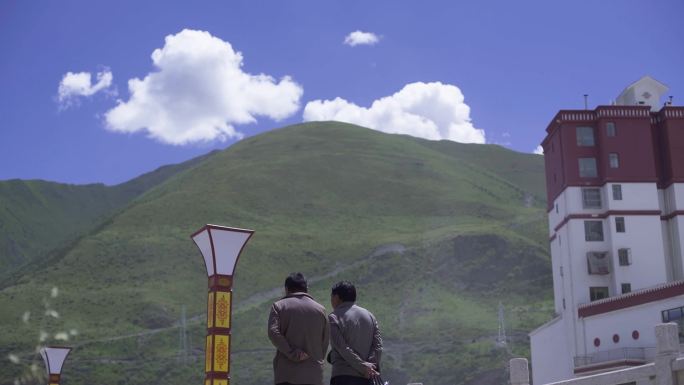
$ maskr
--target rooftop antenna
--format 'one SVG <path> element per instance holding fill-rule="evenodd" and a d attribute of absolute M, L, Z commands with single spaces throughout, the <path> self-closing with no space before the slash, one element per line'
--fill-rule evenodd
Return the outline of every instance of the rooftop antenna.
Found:
<path fill-rule="evenodd" d="M 584 95 L 584 109 L 587 110 L 588 110 L 588 94 L 584 94 L 583 97 Z"/>

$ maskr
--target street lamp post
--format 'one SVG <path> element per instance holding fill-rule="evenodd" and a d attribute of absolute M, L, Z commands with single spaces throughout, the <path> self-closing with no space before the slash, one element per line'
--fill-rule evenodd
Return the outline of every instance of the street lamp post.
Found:
<path fill-rule="evenodd" d="M 208 277 L 208 294 L 206 347 L 205 358 L 205 385 L 230 385 L 230 347 L 232 303 L 232 289 L 234 270 L 242 249 L 255 231 L 207 224 L 191 236 L 203 256 Z"/>
<path fill-rule="evenodd" d="M 61 372 L 63 364 L 71 350 L 69 347 L 52 346 L 41 348 L 40 353 L 44 361 L 48 375 L 48 385 L 59 385 L 61 376 Z"/>

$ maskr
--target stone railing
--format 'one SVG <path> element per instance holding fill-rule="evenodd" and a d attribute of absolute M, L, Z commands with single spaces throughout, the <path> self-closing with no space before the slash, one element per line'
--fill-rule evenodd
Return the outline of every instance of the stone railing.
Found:
<path fill-rule="evenodd" d="M 617 385 L 631 383 L 638 385 L 676 385 L 680 383 L 684 384 L 684 357 L 680 357 L 680 346 L 678 334 L 678 325 L 674 323 L 658 324 L 655 329 L 657 344 L 654 362 L 634 367 L 580 377 L 552 383 L 546 385 Z M 515 358 L 509 361 L 510 385 L 530 385 L 529 368 L 527 358 Z"/>

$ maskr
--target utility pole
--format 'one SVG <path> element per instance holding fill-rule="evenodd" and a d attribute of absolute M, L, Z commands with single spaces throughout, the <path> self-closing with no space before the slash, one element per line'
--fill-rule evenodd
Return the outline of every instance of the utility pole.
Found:
<path fill-rule="evenodd" d="M 186 318 L 186 309 L 185 305 L 182 305 L 181 312 L 181 316 L 179 332 L 179 353 L 178 360 L 183 364 L 187 364 L 187 357 L 188 345 L 187 341 Z"/>
<path fill-rule="evenodd" d="M 507 341 L 505 324 L 504 313 L 504 308 L 501 302 L 499 302 L 498 309 L 498 334 L 497 338 L 496 343 L 498 347 L 507 347 Z"/>

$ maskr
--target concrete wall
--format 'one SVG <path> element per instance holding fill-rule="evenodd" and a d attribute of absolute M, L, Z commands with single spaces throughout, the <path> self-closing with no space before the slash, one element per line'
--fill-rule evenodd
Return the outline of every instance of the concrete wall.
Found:
<path fill-rule="evenodd" d="M 530 333 L 532 361 L 534 365 L 532 369 L 533 379 L 533 383 L 537 384 L 541 384 L 558 381 L 573 377 L 572 371 L 573 363 L 570 358 L 557 353 L 568 351 L 567 340 L 565 330 L 565 324 L 562 318 L 556 318 L 538 329 Z"/>
<path fill-rule="evenodd" d="M 656 344 L 656 337 L 654 331 L 655 326 L 663 322 L 661 311 L 684 306 L 684 296 L 677 296 L 665 300 L 641 305 L 584 318 L 580 320 L 583 331 L 586 350 L 583 355 L 592 354 L 603 351 L 629 347 L 655 348 Z M 597 337 L 600 341 L 600 345 L 596 347 L 593 342 Z M 639 334 L 636 340 L 632 335 L 635 330 Z M 615 334 L 619 339 L 618 343 L 613 341 Z"/>

